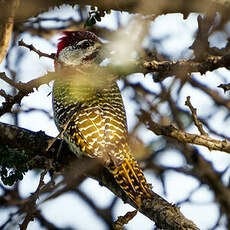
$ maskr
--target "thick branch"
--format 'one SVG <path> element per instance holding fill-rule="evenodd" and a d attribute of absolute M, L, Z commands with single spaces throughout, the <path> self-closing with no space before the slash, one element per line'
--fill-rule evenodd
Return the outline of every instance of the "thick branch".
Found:
<path fill-rule="evenodd" d="M 77 4 L 85 6 L 88 5 L 97 6 L 103 9 L 111 9 L 121 11 L 126 11 L 131 13 L 152 14 L 157 14 L 155 15 L 170 13 L 182 13 L 186 16 L 191 12 L 200 12 L 205 13 L 211 11 L 219 12 L 228 15 L 229 9 L 229 5 L 227 1 L 205 0 L 195 0 L 191 1 L 183 0 L 173 0 L 175 1 L 167 0 L 157 0 L 153 1 L 137 0 L 130 0 L 126 1 L 120 0 L 115 1 L 111 0 L 104 1 L 96 0 L 87 0 L 83 1 L 77 0 L 64 0 L 60 1 L 56 0 L 42 0 L 38 1 L 34 0 L 26 1 L 28 0 L 21 0 L 19 9 L 17 12 L 16 17 L 17 21 L 21 21 L 31 17 L 34 17 L 41 13 L 49 10 L 50 8 L 59 7 L 64 4 L 68 4 L 74 6 Z M 1 14 L 0 19 L 6 15 Z"/>
<path fill-rule="evenodd" d="M 47 152 L 46 149 L 49 142 L 52 138 L 46 135 L 42 132 L 34 132 L 14 126 L 0 123 L 0 147 L 4 146 L 11 149 L 15 148 L 23 150 L 28 154 L 33 157 L 33 167 L 37 167 L 41 168 L 44 167 L 44 161 L 49 158 L 54 159 L 56 167 L 55 171 L 56 170 L 61 170 L 63 165 L 66 166 L 76 159 L 76 164 L 81 164 L 81 160 L 94 161 L 93 159 L 86 159 L 78 160 L 72 153 L 68 148 L 67 144 L 63 143 L 63 146 L 61 150 L 60 158 L 54 157 L 58 151 L 61 141 L 62 140 L 57 140 Z M 190 221 L 186 219 L 180 211 L 178 207 L 172 205 L 155 193 L 151 199 L 142 198 L 142 205 L 140 211 L 145 215 L 155 222 L 157 227 L 164 229 L 192 229 L 197 230 L 198 228 Z M 109 189 L 126 203 L 128 203 L 133 206 L 135 206 L 133 202 L 125 195 L 116 183 L 111 175 L 105 170 L 101 171 L 97 171 L 97 173 L 90 172 L 90 176 L 98 180 L 101 184 L 105 186 Z M 7 150 L 6 152 L 1 151 L 0 154 L 7 154 Z"/>
<path fill-rule="evenodd" d="M 161 62 L 153 60 L 153 61 L 141 63 L 130 63 L 130 65 L 120 66 L 114 66 L 110 65 L 107 67 L 103 67 L 97 68 L 98 74 L 105 76 L 126 76 L 132 73 L 141 72 L 145 73 L 152 72 L 157 72 L 160 74 L 154 78 L 154 81 L 161 81 L 168 76 L 176 75 L 183 76 L 183 77 L 193 72 L 199 72 L 203 74 L 208 71 L 211 71 L 221 67 L 229 68 L 230 64 L 230 56 L 229 54 L 222 57 L 220 56 L 214 56 L 210 57 L 205 61 L 200 63 L 195 61 L 189 60 L 180 60 L 176 62 L 166 61 Z M 13 81 L 4 74 L 6 73 L 0 73 L 0 78 L 8 83 L 12 86 L 19 90 L 18 94 L 14 97 L 10 97 L 0 108 L 0 116 L 7 112 L 10 112 L 13 105 L 17 103 L 20 104 L 23 97 L 28 95 L 29 93 L 33 92 L 34 88 L 38 88 L 41 84 L 48 84 L 50 81 L 55 79 L 59 74 L 50 72 L 46 75 L 38 78 L 25 83 L 17 82 L 19 83 Z M 55 57 L 53 54 L 49 55 L 41 52 L 34 47 L 30 45 L 23 43 L 23 46 L 25 46 L 36 52 L 39 56 L 43 56 L 48 57 L 54 59 Z M 3 92 L 0 92 L 0 95 L 3 95 Z"/>
<path fill-rule="evenodd" d="M 19 5 L 19 1 L 17 0 L 8 0 L 7 5 L 5 5 L 4 9 L 5 13 L 5 17 L 0 24 L 0 64 L 6 55 L 13 28 L 14 22 L 14 17 L 16 10 L 17 6 Z M 2 3 L 3 2 L 0 2 L 0 7 Z"/>
<path fill-rule="evenodd" d="M 170 76 L 174 75 L 185 76 L 190 74 L 194 72 L 201 72 L 199 73 L 204 74 L 208 71 L 212 71 L 222 67 L 229 68 L 230 62 L 230 54 L 228 54 L 224 56 L 212 56 L 208 57 L 205 61 L 201 62 L 196 61 L 192 60 L 181 60 L 174 62 L 176 61 L 158 61 L 154 60 L 149 62 L 144 62 L 144 68 L 153 72 L 157 72 L 161 74 L 156 78 L 154 78 L 154 81 L 157 82 L 161 81 L 167 77 Z"/>

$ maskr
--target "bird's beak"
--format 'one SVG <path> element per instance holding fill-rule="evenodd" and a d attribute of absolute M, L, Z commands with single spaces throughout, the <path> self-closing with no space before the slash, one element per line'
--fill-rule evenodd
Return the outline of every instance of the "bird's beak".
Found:
<path fill-rule="evenodd" d="M 103 44 L 104 43 L 98 42 L 95 43 L 96 49 L 101 47 Z"/>

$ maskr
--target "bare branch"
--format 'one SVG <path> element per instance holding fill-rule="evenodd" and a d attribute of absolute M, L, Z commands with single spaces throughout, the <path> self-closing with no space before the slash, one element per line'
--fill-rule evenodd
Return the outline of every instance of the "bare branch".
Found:
<path fill-rule="evenodd" d="M 223 89 L 224 91 L 225 92 L 230 90 L 230 83 L 226 84 L 220 84 L 218 87 Z"/>
<path fill-rule="evenodd" d="M 4 9 L 5 13 L 5 17 L 4 20 L 0 21 L 1 22 L 0 25 L 0 64 L 6 55 L 13 28 L 14 22 L 14 16 L 16 12 L 16 10 L 19 5 L 19 0 L 9 0 L 6 5 L 1 9 Z M 1 1 L 0 4 L 2 4 Z"/>
<path fill-rule="evenodd" d="M 147 4 L 145 0 L 138 1 L 138 0 L 127 1 L 117 0 L 116 2 L 112 0 L 108 0 L 103 2 L 98 0 L 87 0 L 83 1 L 77 0 L 65 0 L 61 1 L 53 0 L 40 0 L 39 2 L 35 0 L 30 1 L 21 1 L 19 9 L 16 15 L 16 19 L 21 21 L 31 17 L 37 16 L 38 14 L 49 10 L 50 8 L 59 7 L 64 4 L 68 4 L 72 6 L 78 4 L 82 6 L 90 5 L 92 6 L 96 6 L 103 9 L 109 9 L 121 11 L 127 11 L 131 13 L 152 14 L 157 14 L 178 13 L 182 13 L 186 16 L 191 12 L 201 12 L 205 13 L 208 11 L 216 11 L 222 14 L 226 15 L 229 10 L 229 4 L 225 1 L 203 0 L 183 1 L 177 0 L 173 1 L 167 0 L 156 0 L 153 2 L 148 2 Z"/>
<path fill-rule="evenodd" d="M 29 51 L 32 51 L 36 52 L 39 56 L 40 57 L 45 57 L 50 58 L 54 60 L 56 60 L 56 55 L 55 53 L 49 54 L 45 54 L 47 53 L 42 52 L 35 48 L 32 44 L 30 45 L 29 45 L 23 42 L 25 41 L 21 40 L 18 42 L 19 47 L 20 46 L 23 46 L 29 49 L 31 50 Z"/>
<path fill-rule="evenodd" d="M 12 80 L 6 76 L 7 75 L 3 72 L 1 73 L 0 74 L 0 79 L 4 80 L 6 82 L 12 86 L 19 90 L 22 90 L 23 92 L 24 88 L 23 85 L 25 84 L 21 83 L 17 83 Z"/>
<path fill-rule="evenodd" d="M 161 135 L 174 138 L 175 139 L 181 142 L 185 143 L 194 144 L 206 147 L 211 151 L 212 150 L 216 150 L 228 153 L 230 153 L 230 143 L 225 140 L 222 140 L 224 141 L 214 139 L 206 135 L 199 135 L 187 133 L 178 129 L 172 125 L 166 126 L 162 126 L 152 120 L 151 115 L 147 112 L 143 110 L 142 111 L 142 116 L 138 117 L 145 123 L 149 130 L 153 131 L 156 135 Z"/>
<path fill-rule="evenodd" d="M 72 119 L 74 115 L 72 116 L 71 116 L 67 122 L 63 125 L 61 125 L 61 130 L 57 136 L 52 139 L 49 143 L 47 148 L 46 150 L 47 152 L 57 139 L 62 138 L 63 138 L 63 135 Z"/>
<path fill-rule="evenodd" d="M 50 168 L 47 168 L 41 173 L 39 183 L 37 188 L 35 192 L 27 199 L 26 204 L 23 205 L 18 212 L 19 213 L 23 213 L 25 210 L 26 214 L 26 215 L 22 223 L 22 224 L 18 225 L 20 226 L 20 230 L 26 230 L 28 226 L 29 222 L 33 221 L 34 220 L 34 216 L 37 209 L 36 204 L 36 200 L 38 199 L 40 191 L 42 187 L 43 185 L 44 187 L 44 178 L 47 173 L 48 172 Z"/>
<path fill-rule="evenodd" d="M 57 77 L 57 73 L 53 72 L 49 72 L 49 73 L 43 76 L 36 79 L 30 81 L 26 83 L 18 82 L 18 83 L 13 81 L 4 74 L 6 73 L 0 73 L 0 79 L 4 80 L 5 81 L 12 86 L 18 89 L 20 91 L 14 96 L 8 97 L 8 99 L 4 102 L 0 108 L 0 116 L 7 112 L 10 112 L 14 104 L 20 104 L 23 97 L 26 96 L 34 91 L 34 88 L 38 88 L 39 86 L 43 84 L 47 84 L 51 81 Z"/>
<path fill-rule="evenodd" d="M 203 135 L 208 136 L 208 134 L 204 131 L 202 123 L 198 120 L 196 110 L 192 105 L 190 100 L 190 96 L 188 96 L 186 101 L 185 104 L 185 105 L 189 107 L 190 111 L 192 112 L 192 116 L 195 124 L 202 136 Z"/>
<path fill-rule="evenodd" d="M 115 230 L 123 230 L 123 226 L 133 219 L 136 215 L 137 214 L 137 210 L 135 210 L 131 212 L 127 212 L 124 216 L 119 216 L 117 220 L 115 221 L 113 225 L 114 229 Z"/>
<path fill-rule="evenodd" d="M 57 140 L 47 152 L 46 150 L 48 143 L 52 138 L 43 134 L 34 132 L 14 126 L 4 124 L 0 122 L 0 141 L 1 145 L 7 145 L 11 150 L 11 151 L 15 148 L 23 150 L 28 154 L 33 157 L 40 156 L 41 161 L 33 161 L 34 163 L 33 167 L 44 167 L 44 159 L 48 158 L 53 159 L 55 158 L 54 154 L 57 152 L 60 144 L 60 140 Z M 164 229 L 176 229 L 180 230 L 185 229 L 198 230 L 194 223 L 188 220 L 181 214 L 180 210 L 176 206 L 172 205 L 158 195 L 154 193 L 152 198 L 142 198 L 142 204 L 140 210 L 141 212 L 155 222 L 157 227 Z M 115 182 L 113 177 L 107 170 L 99 171 L 94 168 L 93 172 L 88 172 L 88 175 L 97 180 L 103 185 L 110 189 L 114 194 L 121 198 L 124 202 L 128 203 L 136 208 L 135 205 L 126 195 Z M 63 143 L 64 147 L 62 149 L 61 159 L 56 159 L 53 165 L 57 165 L 56 166 L 55 170 L 61 170 L 63 166 L 65 167 L 74 161 L 79 163 L 85 160 L 88 162 L 95 162 L 95 159 L 76 159 L 75 155 L 68 149 L 68 145 L 65 143 Z M 85 161 L 84 165 L 89 165 Z M 0 154 L 4 154 L 2 151 Z M 76 164 L 74 168 L 76 169 Z"/>
<path fill-rule="evenodd" d="M 155 83 L 163 80 L 167 77 L 175 75 L 183 76 L 190 76 L 188 75 L 194 72 L 201 72 L 199 73 L 204 74 L 208 71 L 212 71 L 219 68 L 224 67 L 228 69 L 230 64 L 230 54 L 228 54 L 224 56 L 210 56 L 205 60 L 202 62 L 195 61 L 191 60 L 180 60 L 176 62 L 172 61 L 159 61 L 153 60 L 149 62 L 144 62 L 143 65 L 147 70 L 160 73 L 160 77 L 154 78 Z"/>
<path fill-rule="evenodd" d="M 4 97 L 6 101 L 7 99 L 8 101 L 13 97 L 9 95 L 2 89 L 0 91 L 0 96 Z M 1 72 L 0 74 L 1 76 Z"/>
<path fill-rule="evenodd" d="M 209 35 L 209 31 L 210 31 L 214 22 L 215 18 L 215 12 L 213 12 L 214 14 L 210 18 L 204 17 L 203 18 L 200 14 L 197 18 L 198 24 L 198 28 L 195 40 L 190 48 L 193 49 L 196 60 L 200 60 L 201 61 L 206 59 L 209 53 L 208 54 L 209 48 L 209 43 L 208 39 Z"/>

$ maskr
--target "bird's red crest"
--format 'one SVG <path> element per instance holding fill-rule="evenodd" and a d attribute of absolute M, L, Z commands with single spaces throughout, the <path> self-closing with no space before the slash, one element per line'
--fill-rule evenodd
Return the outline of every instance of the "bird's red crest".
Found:
<path fill-rule="evenodd" d="M 60 40 L 58 44 L 57 54 L 57 58 L 62 49 L 68 46 L 75 44 L 75 43 L 85 39 L 88 39 L 94 41 L 99 41 L 98 37 L 93 33 L 89 31 L 63 31 L 62 34 L 65 35 L 58 40 Z"/>

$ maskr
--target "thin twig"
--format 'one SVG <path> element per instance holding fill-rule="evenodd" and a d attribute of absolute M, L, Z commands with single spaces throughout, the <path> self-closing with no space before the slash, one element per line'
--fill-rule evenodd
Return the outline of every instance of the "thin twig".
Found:
<path fill-rule="evenodd" d="M 13 97 L 12 96 L 7 94 L 3 89 L 0 89 L 0 96 L 4 97 L 6 101 L 7 100 L 9 100 Z"/>
<path fill-rule="evenodd" d="M 69 124 L 73 117 L 72 115 L 69 120 L 64 124 L 60 126 L 61 128 L 61 130 L 57 136 L 50 140 L 48 145 L 46 149 L 47 152 L 58 138 L 62 138 L 64 133 L 66 130 Z"/>
<path fill-rule="evenodd" d="M 119 216 L 117 220 L 114 222 L 113 226 L 115 230 L 121 230 L 125 229 L 122 227 L 126 224 L 136 216 L 137 212 L 137 210 L 135 210 L 131 212 L 127 212 L 124 216 Z"/>
<path fill-rule="evenodd" d="M 33 51 L 39 55 L 39 57 L 45 57 L 50 58 L 54 60 L 56 60 L 56 55 L 55 53 L 49 54 L 45 54 L 47 53 L 42 52 L 37 49 L 31 44 L 29 45 L 23 42 L 25 41 L 21 40 L 18 42 L 19 47 L 20 46 L 23 46 L 29 49 L 31 50 L 29 51 Z"/>
<path fill-rule="evenodd" d="M 226 84 L 221 84 L 218 86 L 216 87 L 222 88 L 224 91 L 225 92 L 229 90 L 230 90 L 230 83 Z"/>
<path fill-rule="evenodd" d="M 10 112 L 13 105 L 17 103 L 18 104 L 20 104 L 23 97 L 28 95 L 28 94 L 33 92 L 35 87 L 37 89 L 40 85 L 44 84 L 48 84 L 49 82 L 53 80 L 57 77 L 57 73 L 53 72 L 49 72 L 49 73 L 43 76 L 36 79 L 34 79 L 26 83 L 18 82 L 18 83 L 13 81 L 4 74 L 6 73 L 0 73 L 0 79 L 4 80 L 5 81 L 12 86 L 20 90 L 19 91 L 15 96 L 11 96 L 6 102 L 4 102 L 0 108 L 0 116 L 7 112 Z"/>
<path fill-rule="evenodd" d="M 189 107 L 190 111 L 192 112 L 192 116 L 195 124 L 202 136 L 203 135 L 208 136 L 208 133 L 204 131 L 202 123 L 201 123 L 197 117 L 197 113 L 196 108 L 193 107 L 190 100 L 190 96 L 187 96 L 187 101 L 186 99 L 185 105 Z"/>
<path fill-rule="evenodd" d="M 25 210 L 27 214 L 26 215 L 22 223 L 22 224 L 18 225 L 20 226 L 20 230 L 26 230 L 28 226 L 29 222 L 33 221 L 36 211 L 36 200 L 37 200 L 41 189 L 44 185 L 44 178 L 47 173 L 50 169 L 50 166 L 49 166 L 41 173 L 39 182 L 38 186 L 36 190 L 28 200 L 24 206 L 18 211 L 23 212 L 21 211 Z"/>

